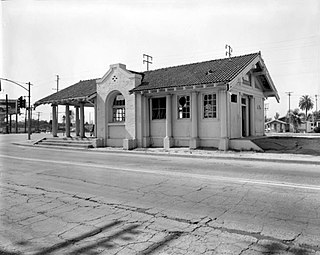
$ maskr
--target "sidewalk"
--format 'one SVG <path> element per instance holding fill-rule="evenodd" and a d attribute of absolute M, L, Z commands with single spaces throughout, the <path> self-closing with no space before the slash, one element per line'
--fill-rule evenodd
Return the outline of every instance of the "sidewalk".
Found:
<path fill-rule="evenodd" d="M 235 151 L 222 151 L 211 149 L 200 149 L 192 150 L 188 148 L 171 148 L 167 150 L 160 148 L 139 148 L 132 150 L 124 150 L 121 148 L 105 147 L 101 148 L 83 149 L 77 149 L 70 147 L 57 147 L 47 146 L 47 148 L 56 148 L 68 150 L 82 150 L 103 153 L 113 153 L 136 154 L 154 155 L 182 157 L 207 158 L 212 158 L 224 160 L 226 159 L 231 160 L 246 160 L 253 161 L 276 162 L 288 163 L 297 164 L 309 164 L 320 165 L 320 156 L 307 155 L 303 154 L 270 153 L 264 152 L 242 151 L 239 152 Z M 45 134 L 33 134 L 32 140 L 26 140 L 13 143 L 17 145 L 28 146 L 34 146 L 33 144 L 37 141 L 41 139 L 47 135 Z"/>

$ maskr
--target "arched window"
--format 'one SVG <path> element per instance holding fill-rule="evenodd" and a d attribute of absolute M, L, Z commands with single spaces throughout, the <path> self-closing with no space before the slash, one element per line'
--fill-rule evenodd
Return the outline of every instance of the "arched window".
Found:
<path fill-rule="evenodd" d="M 121 94 L 117 94 L 115 97 L 113 104 L 113 122 L 124 122 L 125 120 L 125 100 L 123 95 Z"/>

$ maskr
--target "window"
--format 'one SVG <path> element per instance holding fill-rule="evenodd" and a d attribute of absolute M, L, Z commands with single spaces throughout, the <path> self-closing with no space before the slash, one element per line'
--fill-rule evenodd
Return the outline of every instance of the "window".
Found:
<path fill-rule="evenodd" d="M 178 117 L 179 119 L 186 118 L 190 118 L 190 96 L 179 96 L 177 97 L 178 107 Z"/>
<path fill-rule="evenodd" d="M 124 95 L 119 94 L 115 97 L 113 105 L 113 122 L 121 122 L 125 121 L 125 100 L 123 96 Z"/>
<path fill-rule="evenodd" d="M 203 113 L 204 118 L 215 118 L 217 117 L 217 113 L 216 104 L 217 106 L 216 98 L 216 94 L 205 94 L 203 97 Z"/>
<path fill-rule="evenodd" d="M 231 102 L 236 103 L 237 103 L 237 95 L 236 94 L 232 94 L 231 97 Z"/>
<path fill-rule="evenodd" d="M 152 98 L 152 119 L 165 119 L 166 117 L 166 98 L 164 97 L 160 98 Z"/>

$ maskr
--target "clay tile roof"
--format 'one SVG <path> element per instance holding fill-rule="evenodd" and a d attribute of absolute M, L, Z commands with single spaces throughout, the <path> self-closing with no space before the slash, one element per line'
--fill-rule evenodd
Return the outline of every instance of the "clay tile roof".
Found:
<path fill-rule="evenodd" d="M 88 80 L 80 81 L 77 83 L 59 91 L 46 97 L 39 100 L 35 103 L 36 106 L 42 104 L 44 104 L 67 100 L 84 99 L 96 93 L 96 80 L 98 79 L 90 79 L 92 80 Z"/>
<path fill-rule="evenodd" d="M 228 82 L 234 79 L 253 59 L 257 57 L 261 53 L 254 53 L 246 55 L 228 58 L 214 60 L 190 64 L 171 67 L 150 71 L 143 72 L 143 76 L 142 84 L 130 91 L 132 92 L 145 90 L 166 88 L 184 86 L 196 85 L 212 83 Z"/>

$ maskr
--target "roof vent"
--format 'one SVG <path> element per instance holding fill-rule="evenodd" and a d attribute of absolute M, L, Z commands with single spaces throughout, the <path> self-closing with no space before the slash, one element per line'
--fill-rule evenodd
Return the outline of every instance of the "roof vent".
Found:
<path fill-rule="evenodd" d="M 213 73 L 213 72 L 210 68 L 206 73 L 206 75 L 209 75 Z"/>

